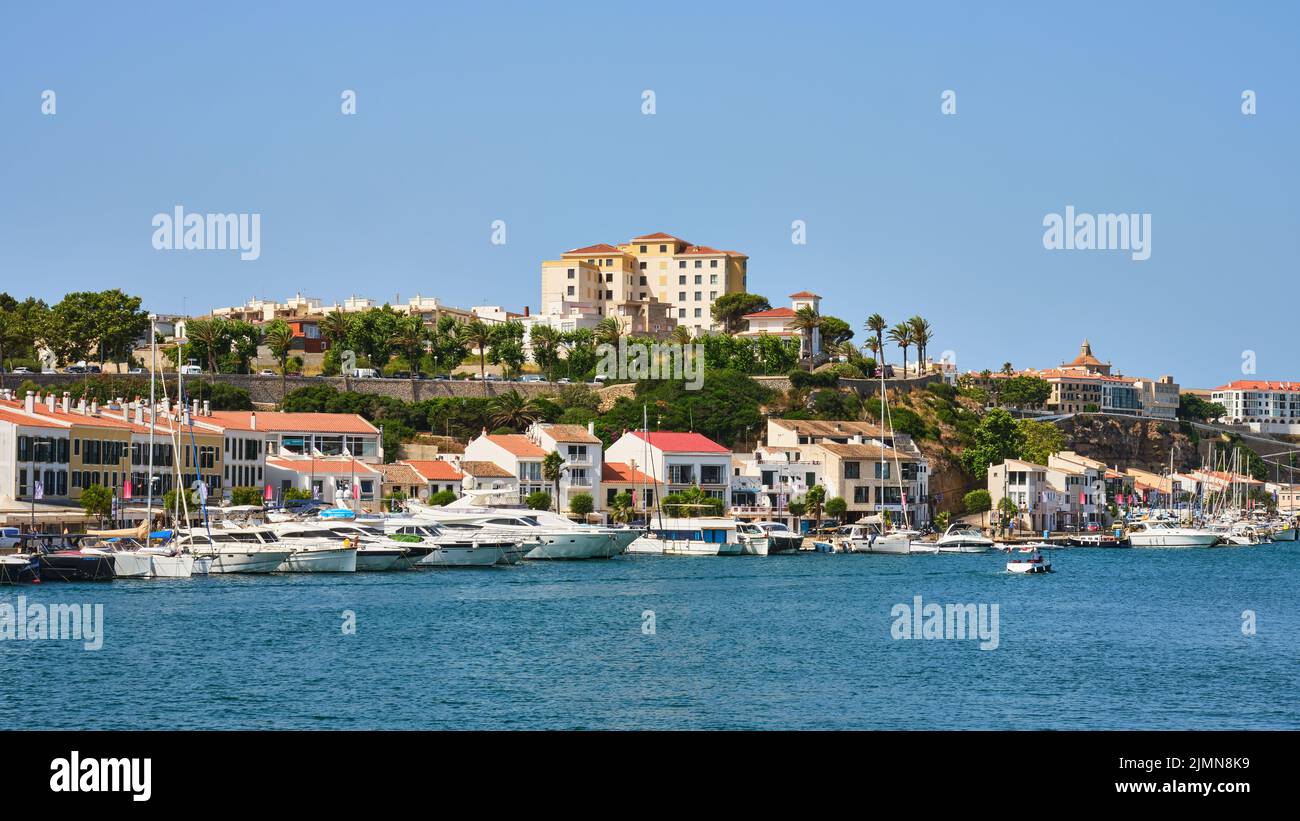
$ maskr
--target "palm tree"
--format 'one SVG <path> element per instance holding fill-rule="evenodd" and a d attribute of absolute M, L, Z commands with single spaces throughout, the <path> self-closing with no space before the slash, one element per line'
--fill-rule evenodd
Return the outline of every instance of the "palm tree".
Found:
<path fill-rule="evenodd" d="M 826 498 L 826 486 L 818 484 L 812 486 L 805 495 L 805 503 L 813 521 L 813 527 L 816 527 L 821 521 L 823 508 Z"/>
<path fill-rule="evenodd" d="M 480 362 L 480 375 L 484 396 L 487 392 L 485 374 L 486 356 L 486 350 L 489 346 L 493 338 L 492 329 L 481 320 L 476 319 L 460 326 L 458 330 L 458 336 L 462 343 L 471 349 L 477 350 Z"/>
<path fill-rule="evenodd" d="M 672 341 L 683 346 L 691 343 L 692 335 L 690 328 L 684 325 L 676 325 L 672 333 Z"/>
<path fill-rule="evenodd" d="M 542 413 L 536 401 L 525 397 L 516 390 L 512 389 L 505 393 L 494 397 L 492 401 L 490 421 L 494 428 L 507 427 L 517 430 L 521 430 L 541 417 Z"/>
<path fill-rule="evenodd" d="M 616 345 L 623 333 L 623 323 L 619 318 L 611 315 L 600 320 L 594 330 L 594 337 L 597 344 L 605 344 Z"/>
<path fill-rule="evenodd" d="M 912 330 L 912 339 L 917 348 L 917 358 L 919 370 L 925 367 L 927 347 L 932 335 L 932 327 L 929 322 L 917 314 L 909 319 L 908 323 Z"/>
<path fill-rule="evenodd" d="M 272 354 L 280 364 L 282 389 L 281 394 L 281 406 L 283 406 L 287 390 L 286 385 L 287 381 L 286 376 L 288 358 L 293 342 L 293 330 L 285 320 L 275 320 L 266 326 L 264 337 L 266 343 Z"/>
<path fill-rule="evenodd" d="M 409 314 L 397 318 L 395 328 L 390 338 L 390 344 L 402 351 L 408 362 L 413 397 L 416 378 L 429 336 L 419 315 Z"/>
<path fill-rule="evenodd" d="M 874 313 L 866 319 L 865 329 L 874 334 L 878 345 L 878 351 L 883 353 L 884 347 L 884 334 L 888 326 L 886 321 L 883 316 L 878 313 Z"/>
<path fill-rule="evenodd" d="M 1011 362 L 1004 362 L 1001 369 L 1001 373 L 1007 376 L 1010 376 L 1015 372 Z"/>
<path fill-rule="evenodd" d="M 216 371 L 216 359 L 217 349 L 223 342 L 225 336 L 223 322 L 220 318 L 214 317 L 209 319 L 203 318 L 192 320 L 188 323 L 187 336 L 192 342 L 202 345 L 206 351 L 206 354 L 210 383 Z"/>
<path fill-rule="evenodd" d="M 790 320 L 789 327 L 799 331 L 801 335 L 801 359 L 806 351 L 806 356 L 811 357 L 814 353 L 812 349 L 813 332 L 822 326 L 822 317 L 808 304 L 796 311 L 794 317 Z M 805 348 L 802 341 L 807 338 L 807 345 Z"/>
<path fill-rule="evenodd" d="M 907 377 L 908 370 L 907 365 L 907 350 L 914 342 L 911 326 L 907 322 L 902 322 L 892 327 L 889 331 L 889 339 L 901 348 L 903 356 L 903 378 Z"/>
<path fill-rule="evenodd" d="M 882 369 L 883 365 L 881 361 L 882 343 L 874 336 L 868 338 L 864 346 L 872 352 L 874 364 L 876 369 Z"/>
<path fill-rule="evenodd" d="M 559 513 L 560 481 L 563 474 L 567 469 L 564 458 L 558 451 L 552 451 L 547 454 L 542 463 L 542 473 L 545 480 L 552 483 L 555 491 L 554 495 L 555 511 Z"/>
<path fill-rule="evenodd" d="M 331 350 L 346 344 L 351 332 L 351 327 L 348 317 L 337 308 L 324 316 L 319 323 L 319 331 Z M 341 368 L 345 382 L 345 390 L 350 392 L 350 374 L 347 369 Z M 336 355 L 341 357 L 342 352 L 338 351 Z"/>

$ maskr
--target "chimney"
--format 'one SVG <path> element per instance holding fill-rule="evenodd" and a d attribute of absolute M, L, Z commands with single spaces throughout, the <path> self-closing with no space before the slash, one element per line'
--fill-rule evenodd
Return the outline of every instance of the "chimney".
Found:
<path fill-rule="evenodd" d="M 90 406 L 90 414 L 95 416 L 99 416 L 99 405 L 97 399 L 92 399 Z"/>
<path fill-rule="evenodd" d="M 211 409 L 210 400 L 204 400 L 202 404 L 202 415 L 206 417 L 211 415 Z"/>
<path fill-rule="evenodd" d="M 51 392 L 45 397 L 47 410 L 51 413 L 54 413 L 56 405 L 56 398 L 55 393 Z"/>
<path fill-rule="evenodd" d="M 69 413 L 71 400 L 70 399 L 70 392 L 64 391 L 62 395 L 61 405 L 62 411 L 65 414 Z"/>
<path fill-rule="evenodd" d="M 169 409 L 169 399 L 165 395 L 159 404 L 159 412 L 164 415 L 168 413 Z"/>
<path fill-rule="evenodd" d="M 530 311 L 529 306 L 525 305 L 524 308 L 524 317 L 526 318 L 530 316 Z"/>
<path fill-rule="evenodd" d="M 191 418 L 199 415 L 199 399 L 193 399 L 191 405 Z"/>
<path fill-rule="evenodd" d="M 86 400 L 84 396 L 78 399 L 77 412 L 85 416 L 86 410 Z"/>
<path fill-rule="evenodd" d="M 138 402 L 134 402 L 134 416 L 135 424 L 140 425 L 144 425 L 144 409 L 142 403 Z"/>
<path fill-rule="evenodd" d="M 28 391 L 24 399 L 24 408 L 26 413 L 31 414 L 35 413 L 35 393 Z"/>
<path fill-rule="evenodd" d="M 588 433 L 594 435 L 594 420 L 589 420 L 587 427 Z"/>

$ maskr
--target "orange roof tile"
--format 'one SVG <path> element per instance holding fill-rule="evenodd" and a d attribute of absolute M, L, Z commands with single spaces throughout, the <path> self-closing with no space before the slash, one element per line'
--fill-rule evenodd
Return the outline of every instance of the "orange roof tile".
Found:
<path fill-rule="evenodd" d="M 267 465 L 300 473 L 327 474 L 348 474 L 355 473 L 378 474 L 376 470 L 370 466 L 354 459 L 338 458 L 296 458 L 273 456 L 269 456 L 266 460 Z"/>
<path fill-rule="evenodd" d="M 464 476 L 451 462 L 440 460 L 409 460 L 404 463 L 410 466 L 427 481 L 460 481 Z"/>
<path fill-rule="evenodd" d="M 792 309 L 788 307 L 781 307 L 744 315 L 743 319 L 764 318 L 793 318 L 797 313 Z"/>
<path fill-rule="evenodd" d="M 598 244 L 575 249 L 565 252 L 565 255 L 584 254 L 607 254 L 609 253 L 620 254 L 624 253 L 618 248 L 605 243 L 596 243 Z"/>
<path fill-rule="evenodd" d="M 795 299 L 799 299 L 812 298 L 821 299 L 820 295 L 807 291 L 802 291 L 790 295 L 790 298 Z"/>
<path fill-rule="evenodd" d="M 648 475 L 638 469 L 631 468 L 628 464 L 620 462 L 604 462 L 602 466 L 601 482 L 633 484 L 662 484 L 662 481 L 657 482 Z"/>
<path fill-rule="evenodd" d="M 680 242 L 685 242 L 685 241 L 664 232 L 655 232 L 655 233 L 634 237 L 632 241 L 643 240 L 672 240 Z"/>
<path fill-rule="evenodd" d="M 506 434 L 502 435 L 488 435 L 488 440 L 515 456 L 526 457 L 545 457 L 547 452 L 522 434 Z"/>
<path fill-rule="evenodd" d="M 1260 391 L 1293 392 L 1300 391 L 1300 381 L 1247 380 L 1239 380 L 1211 389 L 1215 391 Z"/>
<path fill-rule="evenodd" d="M 210 423 L 223 428 L 248 431 L 253 430 L 272 432 L 299 432 L 377 434 L 379 430 L 360 415 L 306 412 L 299 413 L 234 411 L 213 411 L 210 416 L 196 417 L 196 421 Z M 256 413 L 256 428 L 252 428 L 252 416 Z"/>

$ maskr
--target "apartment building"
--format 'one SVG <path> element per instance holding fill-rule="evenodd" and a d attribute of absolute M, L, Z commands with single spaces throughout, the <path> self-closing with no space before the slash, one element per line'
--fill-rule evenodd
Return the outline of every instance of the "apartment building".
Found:
<path fill-rule="evenodd" d="M 592 496 L 594 510 L 602 509 L 603 447 L 601 440 L 594 435 L 593 427 L 589 422 L 587 426 L 541 422 L 534 422 L 524 434 L 547 453 L 557 452 L 564 457 L 564 468 L 560 481 L 560 509 L 569 509 L 573 496 L 582 493 Z"/>
<path fill-rule="evenodd" d="M 1016 528 L 1036 532 L 1058 530 L 1058 517 L 1070 508 L 1066 494 L 1048 481 L 1049 467 L 1019 459 L 1008 459 L 1001 464 L 988 467 L 987 488 L 992 498 L 992 507 L 996 512 L 1004 498 L 1010 498 L 1019 510 Z"/>
<path fill-rule="evenodd" d="M 559 260 L 543 261 L 541 301 L 543 313 L 566 313 L 566 303 L 576 303 L 596 310 L 600 316 L 625 316 L 633 327 L 629 332 L 664 336 L 677 325 L 684 325 L 699 333 L 713 328 L 711 305 L 719 296 L 747 289 L 747 256 L 735 251 L 726 251 L 694 244 L 662 232 L 640 236 L 620 245 L 600 243 L 564 252 Z"/>
<path fill-rule="evenodd" d="M 1300 434 L 1300 382 L 1265 380 L 1238 380 L 1215 388 L 1211 391 L 1210 400 L 1223 406 L 1227 414 L 1218 421 L 1226 423 L 1244 425 L 1257 432 L 1293 435 Z"/>
<path fill-rule="evenodd" d="M 801 291 L 790 295 L 791 303 L 790 307 L 779 307 L 747 314 L 743 317 L 747 324 L 747 328 L 736 335 L 747 337 L 762 336 L 766 335 L 799 339 L 801 347 L 801 356 L 812 356 L 822 352 L 822 343 L 819 328 L 813 328 L 810 339 L 800 330 L 792 326 L 792 322 L 800 310 L 807 308 L 820 315 L 820 296 L 808 291 Z M 802 350 L 810 342 L 812 347 L 808 350 Z"/>
<path fill-rule="evenodd" d="M 730 482 L 731 450 L 698 433 L 657 431 L 653 432 L 627 431 L 609 447 L 604 455 L 608 461 L 630 464 L 634 461 L 641 466 L 641 470 L 662 483 L 665 494 L 676 493 L 696 485 L 707 495 L 727 502 Z"/>
<path fill-rule="evenodd" d="M 461 471 L 475 478 L 497 480 L 512 479 L 518 502 L 522 505 L 530 493 L 542 491 L 555 495 L 550 483 L 545 480 L 542 467 L 547 451 L 524 434 L 489 434 L 484 430 L 479 436 L 468 443 L 459 466 Z M 490 464 L 503 471 L 503 475 L 498 475 L 488 467 Z M 505 489 L 505 485 L 493 485 L 498 490 Z"/>

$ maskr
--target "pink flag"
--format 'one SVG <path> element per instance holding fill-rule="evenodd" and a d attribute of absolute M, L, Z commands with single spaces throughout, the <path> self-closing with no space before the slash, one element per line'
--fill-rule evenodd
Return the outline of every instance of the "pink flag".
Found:
<path fill-rule="evenodd" d="M 1086 493 L 1080 491 L 1079 498 L 1079 505 L 1086 505 Z"/>
<path fill-rule="evenodd" d="M 269 483 L 265 487 L 264 495 L 264 499 L 268 501 L 273 500 L 273 494 L 272 487 Z"/>
<path fill-rule="evenodd" d="M 359 483 L 353 483 L 351 487 L 351 494 L 353 499 L 355 500 L 359 499 Z"/>
<path fill-rule="evenodd" d="M 124 482 L 123 489 L 123 498 L 128 500 L 132 498 L 132 484 L 129 479 Z"/>

